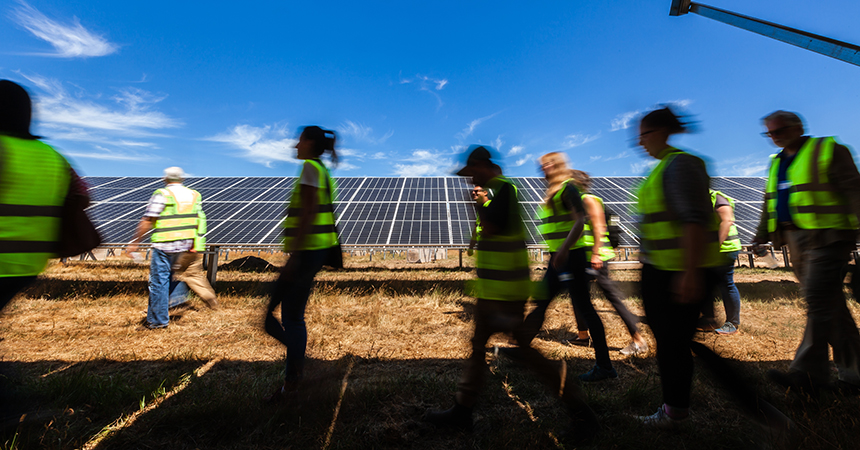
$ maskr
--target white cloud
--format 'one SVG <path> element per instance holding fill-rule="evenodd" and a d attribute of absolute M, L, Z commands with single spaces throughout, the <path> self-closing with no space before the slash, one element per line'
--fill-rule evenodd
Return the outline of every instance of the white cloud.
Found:
<path fill-rule="evenodd" d="M 659 163 L 659 160 L 655 159 L 649 160 L 630 164 L 630 169 L 632 173 L 638 175 L 642 175 L 649 171 Z"/>
<path fill-rule="evenodd" d="M 418 87 L 419 91 L 424 91 L 429 93 L 435 97 L 437 101 L 437 109 L 444 105 L 440 95 L 433 91 L 441 91 L 448 84 L 448 80 L 443 78 L 444 79 L 435 78 L 418 74 L 413 78 L 401 78 L 398 84 L 410 84 L 415 83 Z"/>
<path fill-rule="evenodd" d="M 404 163 L 398 163 L 394 164 L 394 174 L 399 176 L 408 177 L 435 176 L 449 176 L 454 169 L 455 165 L 450 153 L 445 153 L 434 150 L 417 149 L 413 151 L 409 157 L 403 159 Z"/>
<path fill-rule="evenodd" d="M 596 156 L 591 156 L 589 160 L 589 162 L 594 162 L 599 160 L 602 159 L 602 156 L 598 156 L 600 155 Z"/>
<path fill-rule="evenodd" d="M 111 161 L 151 161 L 158 158 L 156 156 L 147 154 L 120 153 L 100 146 L 95 146 L 100 152 L 89 152 L 67 151 L 63 153 L 70 157 L 76 158 L 93 159 Z"/>
<path fill-rule="evenodd" d="M 377 152 L 370 156 L 371 159 L 377 160 L 386 159 L 387 157 L 385 153 L 383 152 Z"/>
<path fill-rule="evenodd" d="M 336 167 L 336 169 L 345 171 L 358 169 L 361 167 L 348 163 L 350 162 L 344 162 L 340 161 Z"/>
<path fill-rule="evenodd" d="M 492 145 L 495 149 L 500 151 L 502 146 L 505 142 L 501 139 L 501 135 L 500 135 L 491 143 Z"/>
<path fill-rule="evenodd" d="M 744 177 L 765 176 L 769 166 L 766 162 L 758 165 L 734 166 L 732 168 L 732 172 L 729 176 L 740 176 Z"/>
<path fill-rule="evenodd" d="M 394 133 L 394 131 L 390 131 L 380 138 L 373 137 L 373 128 L 348 120 L 336 128 L 338 133 L 342 136 L 355 138 L 358 141 L 362 141 L 374 144 L 381 144 L 388 140 Z"/>
<path fill-rule="evenodd" d="M 595 135 L 579 134 L 573 134 L 566 136 L 562 144 L 563 149 L 569 149 L 577 147 L 593 141 L 601 137 L 599 133 Z"/>
<path fill-rule="evenodd" d="M 605 158 L 605 161 L 609 161 L 627 158 L 633 156 L 633 154 L 629 151 L 626 150 L 616 155 L 611 157 Z"/>
<path fill-rule="evenodd" d="M 49 18 L 25 2 L 20 0 L 20 5 L 12 11 L 11 16 L 14 21 L 37 37 L 48 42 L 55 48 L 56 52 L 50 55 L 69 58 L 78 57 L 93 57 L 109 55 L 117 51 L 119 47 L 107 41 L 104 37 L 94 34 L 82 26 L 77 18 L 73 18 L 71 24 L 62 24 Z"/>
<path fill-rule="evenodd" d="M 278 126 L 266 125 L 262 127 L 256 127 L 249 125 L 237 125 L 224 133 L 204 139 L 211 141 L 225 143 L 240 151 L 238 156 L 256 163 L 262 164 L 271 168 L 275 162 L 283 162 L 298 163 L 298 160 L 294 157 L 296 140 L 288 137 L 286 126 Z"/>
<path fill-rule="evenodd" d="M 635 111 L 631 111 L 619 114 L 614 118 L 612 119 L 610 131 L 616 131 L 626 129 L 632 125 L 632 121 L 641 114 L 639 110 Z"/>
<path fill-rule="evenodd" d="M 510 156 L 520 154 L 525 148 L 524 146 L 518 145 L 519 146 L 514 146 L 508 151 L 507 155 Z"/>
<path fill-rule="evenodd" d="M 526 154 L 521 158 L 515 161 L 514 165 L 515 167 L 519 167 L 523 165 L 532 160 L 533 160 L 533 154 Z"/>
<path fill-rule="evenodd" d="M 476 127 L 485 121 L 490 119 L 499 114 L 501 112 L 497 112 L 474 120 L 470 122 L 464 130 L 456 135 L 459 139 L 464 140 L 471 135 L 474 131 Z"/>
<path fill-rule="evenodd" d="M 37 117 L 43 125 L 67 131 L 71 129 L 94 130 L 106 131 L 124 135 L 145 136 L 152 136 L 151 130 L 157 130 L 180 127 L 184 124 L 179 120 L 170 117 L 159 111 L 152 110 L 152 106 L 164 100 L 166 95 L 159 96 L 137 88 L 127 88 L 120 90 L 118 94 L 111 98 L 118 106 L 101 104 L 91 100 L 84 99 L 86 92 L 74 96 L 69 94 L 59 81 L 38 76 L 23 76 L 44 92 L 44 95 L 37 95 L 35 99 Z"/>

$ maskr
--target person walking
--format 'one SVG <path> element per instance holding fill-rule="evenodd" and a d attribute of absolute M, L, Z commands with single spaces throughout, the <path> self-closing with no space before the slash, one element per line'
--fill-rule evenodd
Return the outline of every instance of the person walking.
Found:
<path fill-rule="evenodd" d="M 164 170 L 164 188 L 157 189 L 150 198 L 143 217 L 139 223 L 127 252 L 131 254 L 136 252 L 143 237 L 152 229 L 150 240 L 152 244 L 149 285 L 149 299 L 147 315 L 142 327 L 149 329 L 166 328 L 169 324 L 169 308 L 185 301 L 186 286 L 176 286 L 182 282 L 200 297 L 209 308 L 218 310 L 219 306 L 215 293 L 203 271 L 201 251 L 205 251 L 206 215 L 203 211 L 201 194 L 182 185 L 185 177 L 184 171 L 178 167 L 169 167 Z"/>
<path fill-rule="evenodd" d="M 639 143 L 649 155 L 659 161 L 637 192 L 638 202 L 635 210 L 639 217 L 641 276 L 641 295 L 648 322 L 656 339 L 657 360 L 664 401 L 655 414 L 638 417 L 645 426 L 656 428 L 672 428 L 688 419 L 693 372 L 693 351 L 750 415 L 764 421 L 774 432 L 781 433 L 792 427 L 791 421 L 770 405 L 759 398 L 751 388 L 742 382 L 740 374 L 705 345 L 692 341 L 701 306 L 716 283 L 713 269 L 723 264 L 718 235 L 719 223 L 709 197 L 709 177 L 703 160 L 668 144 L 670 136 L 684 132 L 688 129 L 668 107 L 646 113 L 641 119 L 639 129 Z"/>
<path fill-rule="evenodd" d="M 832 137 L 812 137 L 804 134 L 803 120 L 795 112 L 777 111 L 763 118 L 765 133 L 782 150 L 771 158 L 761 219 L 752 244 L 759 245 L 771 241 L 775 247 L 788 246 L 793 270 L 800 283 L 807 307 L 807 320 L 802 340 L 787 372 L 772 370 L 767 374 L 774 382 L 797 391 L 813 394 L 822 386 L 829 384 L 829 352 L 831 348 L 838 371 L 837 387 L 851 393 L 860 393 L 860 333 L 847 305 L 843 290 L 842 269 L 855 249 L 858 225 L 860 221 L 860 176 L 850 150 Z"/>
<path fill-rule="evenodd" d="M 738 332 L 740 324 L 740 314 L 741 302 L 739 292 L 733 280 L 735 262 L 742 247 L 735 221 L 734 208 L 735 200 L 722 193 L 711 189 L 710 193 L 712 205 L 719 218 L 720 223 L 719 228 L 720 251 L 724 257 L 724 264 L 714 270 L 719 277 L 717 282 L 724 306 L 726 319 L 723 325 L 717 328 L 715 316 L 714 301 L 703 302 L 702 315 L 698 329 L 702 331 L 714 331 L 718 334 L 727 335 L 732 335 Z"/>
<path fill-rule="evenodd" d="M 485 346 L 489 338 L 497 332 L 511 332 L 519 346 L 523 359 L 554 395 L 558 395 L 574 419 L 571 435 L 573 439 L 584 440 L 595 434 L 598 428 L 597 417 L 584 401 L 575 383 L 566 382 L 566 364 L 562 360 L 560 365 L 549 360 L 530 345 L 532 336 L 523 319 L 526 302 L 530 295 L 531 287 L 524 225 L 521 218 L 517 190 L 513 183 L 502 175 L 501 167 L 493 163 L 490 150 L 483 146 L 472 147 L 465 166 L 457 175 L 471 177 L 475 185 L 490 189 L 495 196 L 488 206 L 478 206 L 483 231 L 478 235 L 477 252 L 477 274 L 472 293 L 477 299 L 475 309 L 475 327 L 471 342 L 472 349 L 459 384 L 453 407 L 442 411 L 428 411 L 423 418 L 432 424 L 463 429 L 471 429 L 473 409 L 486 379 Z"/>
<path fill-rule="evenodd" d="M 308 300 L 314 285 L 314 278 L 325 264 L 340 269 L 342 262 L 334 214 L 334 183 L 327 168 L 320 159 L 325 153 L 329 154 L 333 164 L 337 165 L 338 157 L 335 147 L 336 137 L 335 132 L 315 126 L 307 126 L 302 129 L 296 148 L 298 159 L 303 161 L 299 178 L 291 195 L 284 225 L 284 251 L 290 255 L 272 291 L 265 319 L 265 331 L 286 346 L 287 352 L 284 383 L 263 400 L 270 402 L 279 402 L 298 392 L 300 382 L 303 378 L 307 340 L 307 329 L 304 317 Z M 281 305 L 281 323 L 274 318 L 274 310 Z"/>
<path fill-rule="evenodd" d="M 574 247 L 586 249 L 587 264 L 592 270 L 597 284 L 625 324 L 631 336 L 631 342 L 619 351 L 623 355 L 627 356 L 647 353 L 649 349 L 646 341 L 639 331 L 638 324 L 638 319 L 625 305 L 622 292 L 611 278 L 609 273 L 608 262 L 616 256 L 611 244 L 607 228 L 605 207 L 602 199 L 590 193 L 591 179 L 587 173 L 579 170 L 572 170 L 572 180 L 581 193 L 581 197 L 587 218 L 582 235 Z"/>
<path fill-rule="evenodd" d="M 32 103 L 29 95 L 23 87 L 9 80 L 0 80 L 0 266 L 0 311 L 4 308 L 18 293 L 31 284 L 47 265 L 49 259 L 55 256 L 60 240 L 60 219 L 63 205 L 67 195 L 82 197 L 88 203 L 86 187 L 63 156 L 30 132 L 32 113 Z"/>

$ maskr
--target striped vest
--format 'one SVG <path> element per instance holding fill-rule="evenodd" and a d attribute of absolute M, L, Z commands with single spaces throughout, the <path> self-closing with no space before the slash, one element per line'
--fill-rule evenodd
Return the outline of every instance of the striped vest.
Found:
<path fill-rule="evenodd" d="M 177 184 L 156 190 L 155 193 L 162 195 L 165 199 L 165 208 L 157 219 L 150 240 L 155 243 L 169 242 L 188 239 L 194 239 L 194 251 L 205 251 L 206 218 L 202 208 L 202 199 L 200 194 L 196 191 Z"/>
<path fill-rule="evenodd" d="M 730 227 L 726 240 L 722 244 L 720 250 L 722 253 L 726 253 L 740 251 L 742 247 L 737 228 L 734 223 Z M 735 200 L 721 192 L 712 190 L 710 190 L 712 205 L 716 206 L 716 196 L 719 195 L 725 198 L 729 203 L 733 212 L 735 205 Z"/>
<path fill-rule="evenodd" d="M 301 244 L 296 250 L 317 250 L 330 248 L 338 245 L 338 239 L 335 227 L 335 220 L 333 210 L 334 185 L 328 171 L 320 160 L 305 160 L 302 171 L 310 164 L 317 169 L 320 188 L 316 189 L 317 204 L 312 212 L 313 216 L 310 227 Z M 292 193 L 284 226 L 285 230 L 284 247 L 286 251 L 291 251 L 293 242 L 297 232 L 303 208 L 301 197 L 302 185 L 297 183 Z"/>

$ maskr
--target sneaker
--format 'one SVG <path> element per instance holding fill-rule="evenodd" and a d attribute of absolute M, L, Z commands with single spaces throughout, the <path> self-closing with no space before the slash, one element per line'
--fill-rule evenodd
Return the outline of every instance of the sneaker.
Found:
<path fill-rule="evenodd" d="M 202 299 L 207 306 L 208 307 L 213 310 L 217 310 L 220 309 L 220 305 L 216 297 L 211 299 L 212 300 Z"/>
<path fill-rule="evenodd" d="M 606 369 L 599 366 L 595 365 L 590 371 L 586 373 L 579 376 L 579 380 L 587 382 L 594 382 L 612 378 L 617 378 L 618 376 L 617 372 L 614 368 Z"/>
<path fill-rule="evenodd" d="M 717 334 L 726 335 L 732 335 L 737 333 L 739 328 L 730 322 L 726 322 L 725 324 L 718 328 L 714 330 Z"/>
<path fill-rule="evenodd" d="M 632 341 L 631 343 L 619 351 L 622 355 L 627 356 L 642 354 L 647 353 L 649 349 L 647 344 L 638 344 Z"/>
<path fill-rule="evenodd" d="M 647 427 L 667 430 L 674 429 L 682 425 L 687 419 L 686 417 L 681 419 L 675 419 L 669 416 L 664 410 L 663 406 L 661 406 L 656 413 L 648 416 L 637 416 L 636 418 L 641 421 L 643 425 Z"/>
<path fill-rule="evenodd" d="M 144 329 L 149 330 L 160 329 L 168 327 L 168 324 L 153 324 L 149 322 L 144 319 L 144 320 L 139 329 L 144 330 Z"/>

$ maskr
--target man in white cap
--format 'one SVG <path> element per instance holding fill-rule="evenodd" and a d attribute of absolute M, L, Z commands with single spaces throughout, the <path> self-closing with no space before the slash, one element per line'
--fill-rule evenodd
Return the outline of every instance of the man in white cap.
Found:
<path fill-rule="evenodd" d="M 147 232 L 154 230 L 150 238 L 152 245 L 149 287 L 149 304 L 144 327 L 151 329 L 167 327 L 169 322 L 168 309 L 185 301 L 183 282 L 188 285 L 211 309 L 218 309 L 218 304 L 214 291 L 203 273 L 201 251 L 205 250 L 206 218 L 201 205 L 201 194 L 182 185 L 185 175 L 180 167 L 170 167 L 164 170 L 165 187 L 155 191 L 148 203 L 143 217 L 136 230 L 134 238 L 128 249 L 129 253 L 135 252 L 140 241 Z M 171 275 L 175 276 L 176 282 L 171 283 Z"/>

